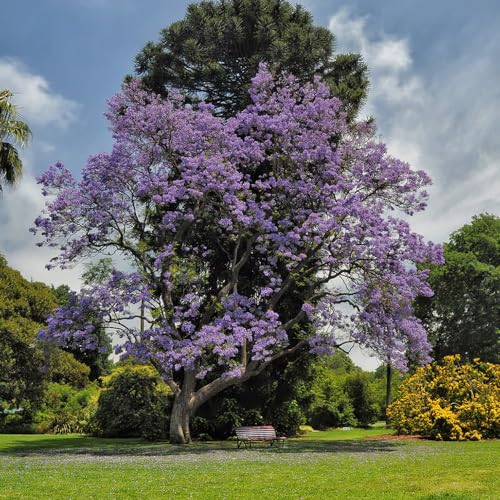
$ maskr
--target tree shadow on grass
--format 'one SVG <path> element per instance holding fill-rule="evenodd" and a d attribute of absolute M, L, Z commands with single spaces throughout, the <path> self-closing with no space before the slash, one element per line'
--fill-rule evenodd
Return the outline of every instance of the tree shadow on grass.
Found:
<path fill-rule="evenodd" d="M 396 451 L 401 448 L 402 444 L 398 442 L 388 441 L 352 440 L 337 440 L 333 441 L 317 440 L 287 440 L 285 447 L 271 446 L 266 443 L 254 443 L 250 450 L 237 448 L 236 441 L 198 442 L 187 445 L 176 445 L 165 442 L 157 442 L 153 443 L 134 438 L 126 439 L 108 439 L 79 436 L 64 437 L 60 436 L 52 436 L 33 440 L 24 439 L 21 437 L 3 445 L 0 449 L 0 456 L 11 455 L 21 456 L 34 455 L 61 455 L 65 454 L 84 455 L 119 456 L 127 455 L 132 456 L 179 456 L 191 454 L 202 455 L 208 455 L 212 453 L 245 454 L 249 451 L 263 453 L 275 454 L 296 455 L 307 453 L 329 454 L 342 453 L 384 453 Z"/>

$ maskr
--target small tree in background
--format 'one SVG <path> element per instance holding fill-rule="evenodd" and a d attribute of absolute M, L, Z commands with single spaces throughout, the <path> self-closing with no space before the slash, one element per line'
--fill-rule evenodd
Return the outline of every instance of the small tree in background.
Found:
<path fill-rule="evenodd" d="M 89 368 L 89 377 L 91 381 L 97 380 L 102 376 L 108 374 L 112 366 L 110 355 L 112 351 L 112 345 L 111 340 L 97 320 L 93 323 L 95 328 L 96 348 L 84 350 L 68 347 L 64 348 L 78 360 Z M 82 281 L 84 285 L 89 285 L 93 283 L 101 283 L 108 279 L 112 271 L 112 259 L 106 258 L 94 263 L 88 265 L 86 270 L 82 276 Z M 71 290 L 67 285 L 62 285 L 54 289 L 59 305 L 69 307 L 75 299 L 77 294 Z"/>
<path fill-rule="evenodd" d="M 43 350 L 36 340 L 37 332 L 44 326 L 47 317 L 58 304 L 52 289 L 42 283 L 31 282 L 23 278 L 21 274 L 8 266 L 6 261 L 0 254 L 0 427 L 3 431 L 10 430 L 25 431 L 30 429 L 33 415 L 41 404 L 46 384 L 52 381 L 62 382 L 78 387 L 84 386 L 88 381 L 89 369 L 80 363 L 70 354 L 53 345 L 46 345 Z"/>
<path fill-rule="evenodd" d="M 104 387 L 99 396 L 97 408 L 92 420 L 92 426 L 97 434 L 109 437 L 142 437 L 148 439 L 159 439 L 168 436 L 168 415 L 170 390 L 166 384 L 162 382 L 156 370 L 150 366 L 127 364 L 116 367 L 111 374 L 103 378 Z"/>

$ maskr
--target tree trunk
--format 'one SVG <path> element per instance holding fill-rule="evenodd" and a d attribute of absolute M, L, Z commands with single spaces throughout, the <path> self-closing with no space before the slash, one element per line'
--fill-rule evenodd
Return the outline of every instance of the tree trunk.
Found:
<path fill-rule="evenodd" d="M 183 381 L 180 389 L 175 395 L 170 418 L 170 430 L 169 434 L 170 442 L 180 444 L 186 444 L 191 442 L 190 427 L 190 420 L 195 408 L 193 405 L 195 384 L 195 380 L 194 372 L 185 369 L 183 376 Z"/>
<path fill-rule="evenodd" d="M 388 407 L 391 403 L 391 391 L 392 375 L 392 371 L 390 363 L 387 363 L 386 380 L 386 412 Z M 388 420 L 386 415 L 386 424 L 388 424 Z"/>
<path fill-rule="evenodd" d="M 169 438 L 171 443 L 182 444 L 186 444 L 191 442 L 189 423 L 190 417 L 190 412 L 187 395 L 182 392 L 175 396 L 170 417 L 170 421 Z"/>
<path fill-rule="evenodd" d="M 219 393 L 230 386 L 243 383 L 250 378 L 259 374 L 270 363 L 268 362 L 259 365 L 253 361 L 247 364 L 244 375 L 240 377 L 221 377 L 212 381 L 195 392 L 196 380 L 194 371 L 185 370 L 181 387 L 173 388 L 175 395 L 170 417 L 170 428 L 169 435 L 171 443 L 186 444 L 191 442 L 190 427 L 190 419 L 195 413 L 200 406 Z M 285 354 L 291 354 L 303 345 L 303 340 L 287 352 L 282 353 L 277 359 Z M 245 357 L 249 355 L 245 352 Z"/>

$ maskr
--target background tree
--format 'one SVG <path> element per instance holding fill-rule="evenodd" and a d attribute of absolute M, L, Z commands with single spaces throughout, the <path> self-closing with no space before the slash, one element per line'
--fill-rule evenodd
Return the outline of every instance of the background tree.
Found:
<path fill-rule="evenodd" d="M 392 367 L 388 364 L 384 363 L 377 368 L 373 374 L 373 390 L 380 410 L 379 419 L 388 421 L 386 413 L 387 408 L 396 398 L 399 392 L 399 388 L 403 380 L 404 374 Z"/>
<path fill-rule="evenodd" d="M 92 425 L 96 434 L 109 437 L 142 437 L 148 439 L 156 439 L 165 438 L 168 434 L 168 414 L 170 389 L 160 378 L 158 373 L 152 366 L 137 365 L 130 363 L 117 365 L 110 375 L 103 378 L 104 387 L 99 396 L 96 412 L 92 420 Z"/>
<path fill-rule="evenodd" d="M 262 66 L 250 91 L 255 104 L 228 121 L 212 115 L 209 105 L 196 109 L 146 93 L 136 81 L 111 100 L 109 114 L 115 139 L 113 151 L 91 157 L 78 182 L 62 164 L 54 165 L 40 177 L 44 193 L 54 195 L 47 204 L 47 212 L 34 221 L 45 242 L 61 249 L 52 264 L 64 265 L 103 251 L 124 254 L 138 272 L 115 271 L 105 283 L 85 287 L 73 303 L 50 317 L 43 337 L 84 349 L 95 347 L 95 318 L 123 332 L 127 352 L 156 366 L 174 394 L 170 425 L 170 440 L 180 443 L 190 441 L 190 419 L 201 405 L 226 388 L 256 376 L 272 363 L 304 347 L 323 353 L 337 343 L 330 332 L 346 328 L 360 344 L 386 349 L 394 362 L 404 368 L 408 349 L 426 361 L 428 347 L 425 331 L 412 315 L 412 303 L 417 295 L 430 293 L 423 273 L 414 265 L 440 259 L 441 250 L 411 232 L 407 223 L 388 214 L 395 208 L 409 214 L 424 208 L 429 177 L 387 154 L 385 146 L 373 140 L 373 128 L 364 123 L 347 125 L 339 100 L 330 96 L 327 87 L 318 82 L 303 86 L 293 77 L 276 78 Z M 148 326 L 142 332 L 126 321 L 139 317 L 134 307 L 145 302 Z M 293 311 L 285 297 L 296 297 L 297 287 L 308 287 Z M 354 312 L 345 317 L 339 304 L 352 303 Z M 307 316 L 315 329 L 302 329 L 299 322 Z M 334 286 L 340 276 L 343 286 Z"/>
<path fill-rule="evenodd" d="M 499 337 L 500 333 L 500 218 L 490 214 L 483 214 L 473 217 L 471 222 L 452 234 L 449 243 L 445 244 L 445 265 L 432 268 L 429 280 L 434 293 L 433 297 L 419 298 L 417 302 L 416 313 L 426 327 L 433 346 L 435 359 L 439 359 L 446 355 L 459 353 L 464 361 L 470 361 L 477 357 L 483 360 L 498 363 L 500 359 Z"/>
<path fill-rule="evenodd" d="M 148 42 L 136 59 L 136 71 L 149 89 L 166 96 L 171 88 L 179 89 L 192 101 L 204 100 L 213 104 L 221 116 L 231 116 L 243 109 L 251 102 L 248 93 L 251 83 L 260 63 L 265 62 L 277 73 L 284 71 L 294 74 L 303 82 L 310 81 L 314 75 L 320 75 L 329 86 L 333 94 L 341 99 L 351 118 L 355 116 L 366 96 L 368 84 L 367 69 L 359 54 L 345 54 L 333 55 L 334 37 L 328 29 L 314 25 L 311 14 L 298 5 L 293 5 L 282 0 L 227 0 L 223 1 L 205 1 L 189 5 L 185 18 L 163 29 L 158 43 Z"/>
<path fill-rule="evenodd" d="M 57 304 L 56 299 L 51 289 L 42 283 L 32 283 L 23 278 L 20 273 L 10 268 L 4 258 L 0 255 L 0 426 L 16 428 L 20 430 L 30 423 L 34 413 L 41 403 L 45 384 L 49 381 L 56 381 L 81 387 L 88 382 L 88 368 L 80 363 L 70 354 L 62 351 L 54 346 L 46 346 L 44 350 L 37 343 L 35 339 L 39 329 L 44 326 L 47 317 Z M 9 416 L 9 412 L 21 409 L 24 411 Z"/>
<path fill-rule="evenodd" d="M 348 356 L 341 351 L 337 351 L 333 356 L 328 356 L 314 362 L 309 369 L 312 373 L 311 382 L 306 392 L 309 396 L 305 402 L 306 422 L 316 429 L 325 429 L 333 427 L 354 426 L 358 424 L 354 412 L 354 407 L 345 389 L 345 381 L 348 376 L 355 373 L 357 369 Z"/>
<path fill-rule="evenodd" d="M 112 350 L 112 343 L 110 338 L 96 319 L 95 328 L 96 348 L 84 350 L 78 349 L 64 348 L 69 352 L 80 362 L 89 367 L 89 377 L 91 381 L 98 380 L 101 376 L 106 375 L 111 370 L 112 364 L 110 357 Z M 93 283 L 102 283 L 109 277 L 112 271 L 112 261 L 108 258 L 104 258 L 93 264 L 89 264 L 82 276 L 82 284 L 89 285 Z M 68 307 L 75 298 L 77 294 L 66 285 L 62 285 L 53 289 L 59 305 Z"/>
<path fill-rule="evenodd" d="M 13 186 L 20 177 L 22 173 L 22 162 L 17 151 L 16 146 L 25 146 L 30 138 L 31 132 L 27 124 L 19 119 L 17 107 L 11 102 L 12 92 L 8 90 L 2 90 L 0 93 L 0 191 L 2 191 L 4 182 L 5 183 Z"/>

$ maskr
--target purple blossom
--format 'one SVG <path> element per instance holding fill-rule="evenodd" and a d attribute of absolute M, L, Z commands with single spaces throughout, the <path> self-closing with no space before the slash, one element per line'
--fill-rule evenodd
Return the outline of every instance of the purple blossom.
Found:
<path fill-rule="evenodd" d="M 442 261 L 441 247 L 425 242 L 396 214 L 417 212 L 425 208 L 430 177 L 388 154 L 385 145 L 376 141 L 371 123 L 347 123 L 341 104 L 318 79 L 303 86 L 292 76 L 275 77 L 262 65 L 251 87 L 252 105 L 228 121 L 213 115 L 211 106 L 187 107 L 177 95 L 167 101 L 142 89 L 135 81 L 110 100 L 108 116 L 115 141 L 112 151 L 91 157 L 78 180 L 59 163 L 38 178 L 47 199 L 46 211 L 36 219 L 34 232 L 42 236 L 42 244 L 56 246 L 61 250 L 51 265 L 65 266 L 102 252 L 122 254 L 138 272 L 130 274 L 115 272 L 106 283 L 83 289 L 80 295 L 71 297 L 71 307 L 57 309 L 41 337 L 86 348 L 93 345 L 95 321 L 122 331 L 127 340 L 123 347 L 126 352 L 162 367 L 166 379 L 173 380 L 173 372 L 189 369 L 200 379 L 215 371 L 229 378 L 245 377 L 302 342 L 318 353 L 336 346 L 336 333 L 348 330 L 359 343 L 374 348 L 403 369 L 408 351 L 422 361 L 428 360 L 429 346 L 423 326 L 413 317 L 412 302 L 419 295 L 431 295 L 421 263 Z M 301 287 L 304 302 L 295 311 L 282 307 L 283 299 Z M 143 331 L 122 321 L 135 317 L 140 304 L 145 311 Z M 314 324 L 315 335 L 300 331 L 300 322 L 305 316 Z M 352 310 L 348 317 L 343 311 L 348 305 Z"/>

